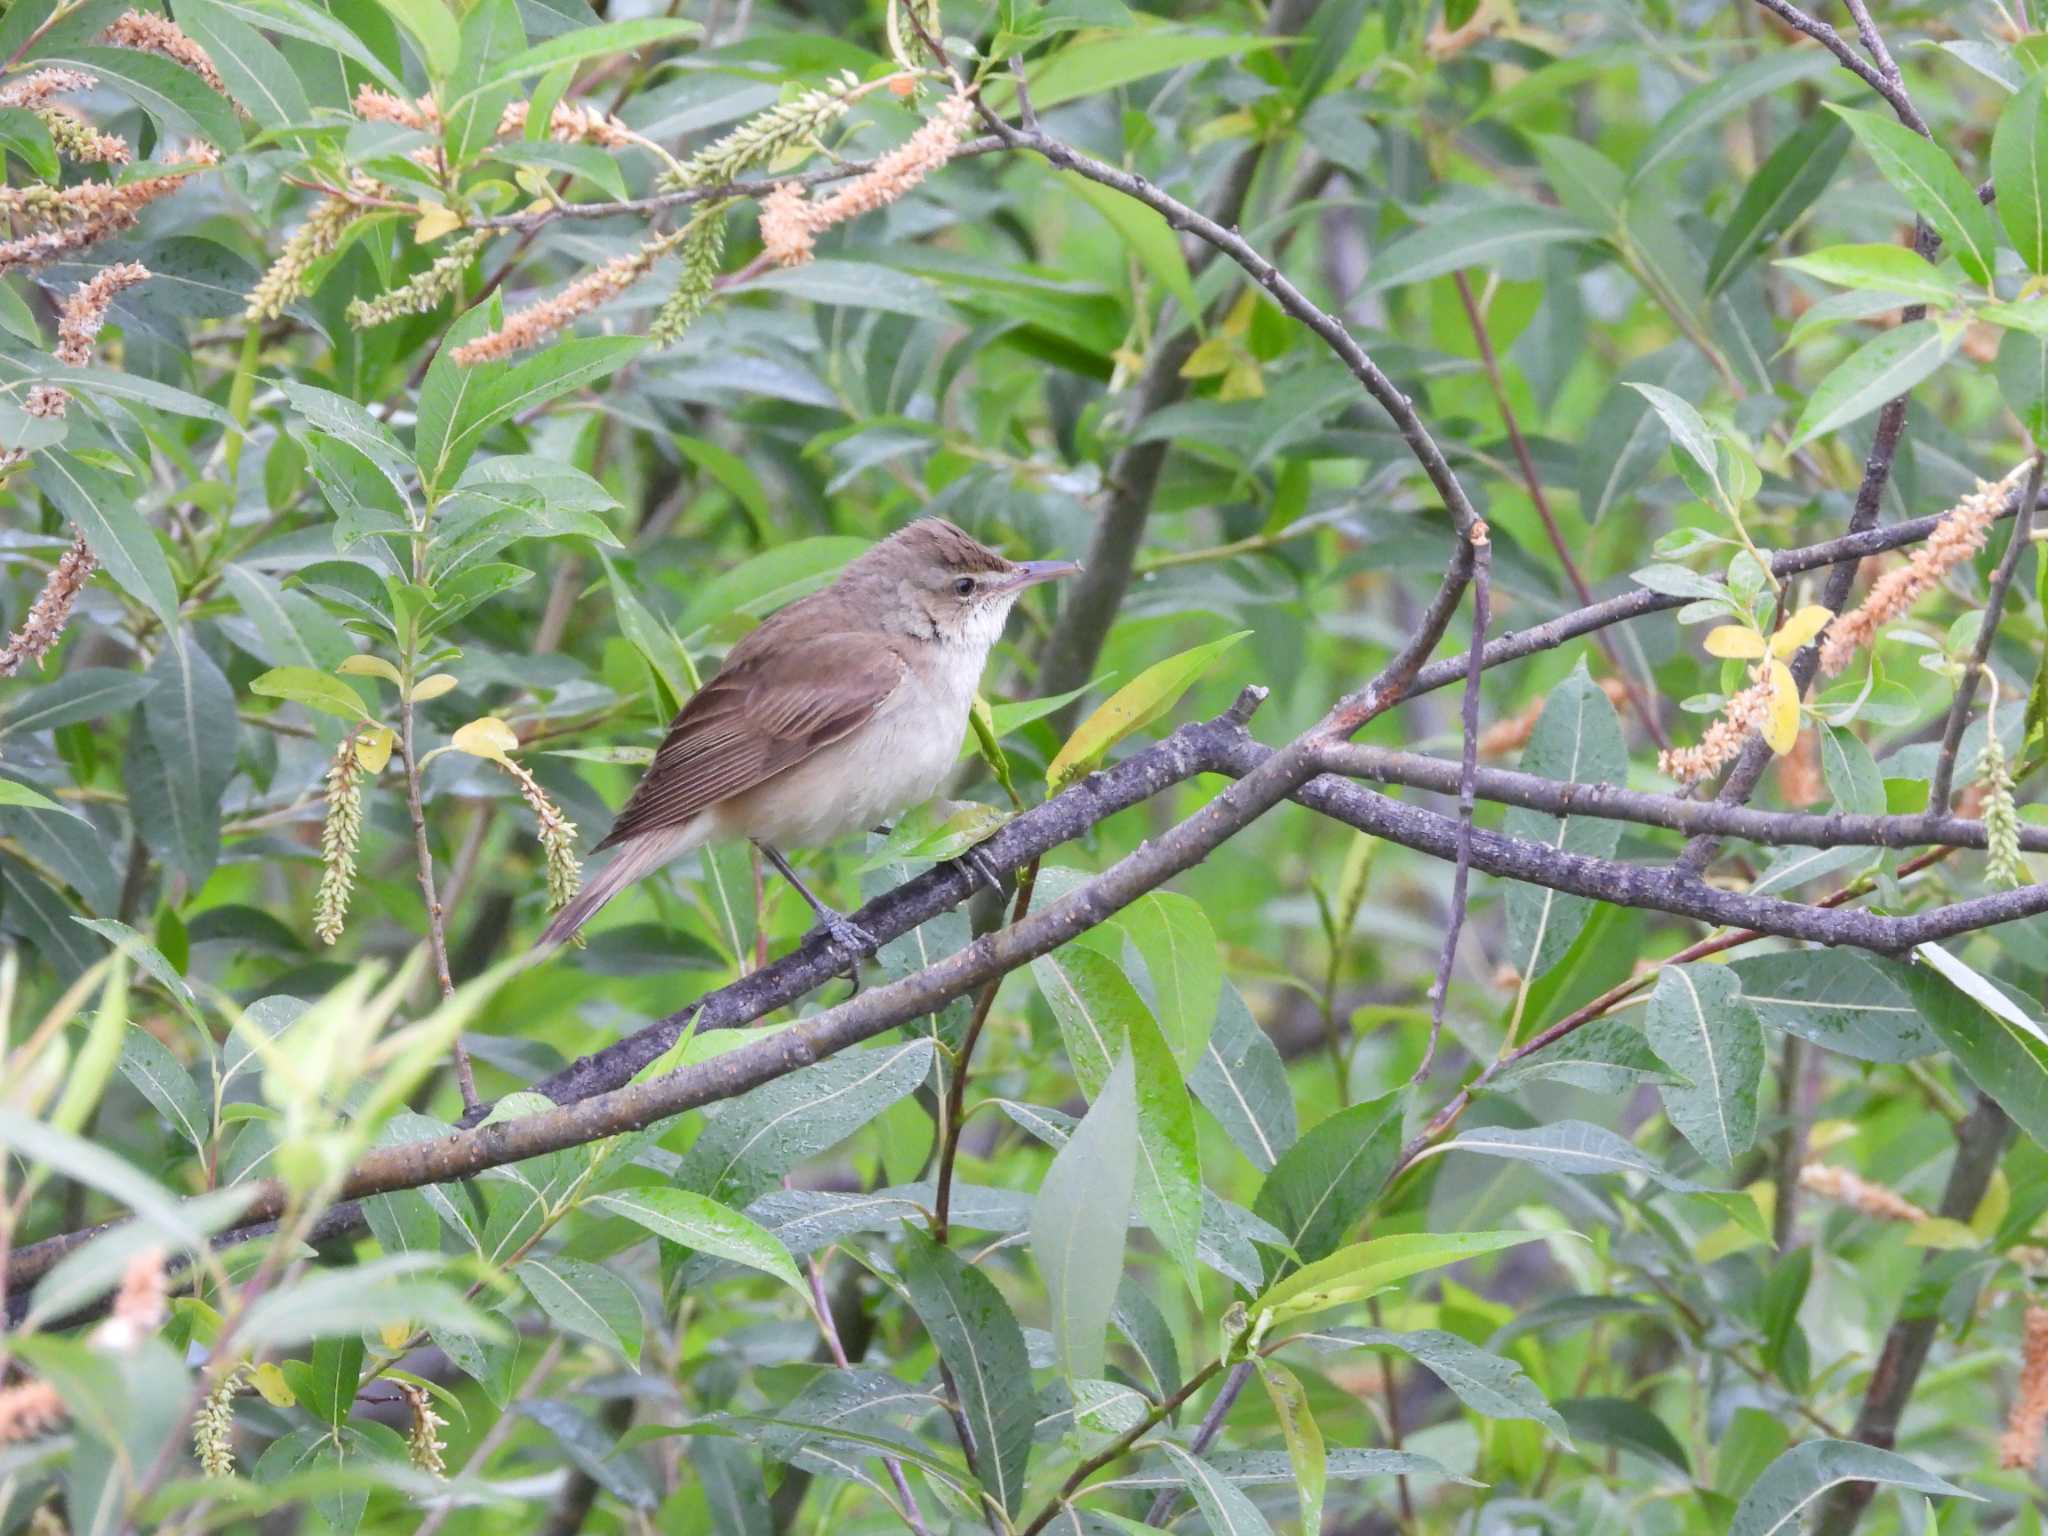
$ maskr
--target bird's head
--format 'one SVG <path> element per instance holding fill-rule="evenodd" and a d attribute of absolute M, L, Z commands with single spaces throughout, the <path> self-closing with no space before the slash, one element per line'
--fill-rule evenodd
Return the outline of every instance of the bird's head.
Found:
<path fill-rule="evenodd" d="M 942 518 L 928 517 L 910 523 L 855 561 L 841 577 L 841 586 L 869 601 L 887 629 L 923 639 L 986 650 L 992 646 L 1017 598 L 1027 587 L 1079 572 L 1078 563 L 1053 560 L 1012 561 Z"/>

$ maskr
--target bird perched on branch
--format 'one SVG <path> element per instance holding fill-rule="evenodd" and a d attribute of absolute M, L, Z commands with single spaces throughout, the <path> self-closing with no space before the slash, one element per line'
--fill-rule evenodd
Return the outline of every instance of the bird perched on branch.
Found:
<path fill-rule="evenodd" d="M 680 709 L 650 767 L 598 849 L 618 849 L 612 861 L 557 915 L 540 940 L 544 950 L 570 939 L 618 891 L 676 858 L 711 842 L 749 839 L 811 905 L 835 945 L 856 957 L 876 947 L 873 938 L 816 897 L 788 864 L 785 849 L 822 846 L 885 821 L 933 795 L 956 760 L 989 651 L 1023 590 L 1081 569 L 1068 561 L 1012 561 L 940 518 L 924 518 L 908 525 L 851 563 L 831 586 L 774 613 L 733 649 L 722 668 Z"/>

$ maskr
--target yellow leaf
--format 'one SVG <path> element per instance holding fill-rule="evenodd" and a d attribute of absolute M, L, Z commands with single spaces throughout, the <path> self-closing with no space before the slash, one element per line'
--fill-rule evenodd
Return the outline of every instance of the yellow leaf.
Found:
<path fill-rule="evenodd" d="M 1792 615 L 1770 639 L 1770 652 L 1774 657 L 1783 658 L 1791 656 L 1817 636 L 1833 616 L 1832 611 L 1818 604 L 1805 607 Z"/>
<path fill-rule="evenodd" d="M 1247 333 L 1258 304 L 1256 287 L 1247 287 L 1226 316 L 1219 329 L 1226 336 L 1241 337 Z"/>
<path fill-rule="evenodd" d="M 1217 398 L 1226 402 L 1238 400 L 1263 398 L 1265 393 L 1262 374 L 1258 364 L 1249 357 L 1242 357 L 1233 364 L 1224 377 Z"/>
<path fill-rule="evenodd" d="M 336 670 L 343 675 L 376 676 L 397 686 L 402 685 L 402 678 L 396 667 L 388 661 L 373 654 L 361 653 L 349 657 Z"/>
<path fill-rule="evenodd" d="M 389 727 L 377 726 L 363 732 L 356 740 L 355 751 L 358 764 L 366 772 L 372 775 L 381 773 L 389 761 L 395 742 L 394 732 Z"/>
<path fill-rule="evenodd" d="M 458 750 L 488 760 L 505 761 L 508 754 L 519 746 L 516 734 L 502 719 L 486 716 L 470 722 L 457 730 L 449 743 Z"/>
<path fill-rule="evenodd" d="M 1792 750 L 1798 735 L 1800 719 L 1799 692 L 1788 667 L 1781 661 L 1772 658 L 1767 664 L 1771 689 L 1770 710 L 1763 734 L 1772 751 L 1781 755 Z"/>
<path fill-rule="evenodd" d="M 442 696 L 458 687 L 458 681 L 453 674 L 439 673 L 421 679 L 414 685 L 413 694 L 414 702 L 425 702 Z"/>
<path fill-rule="evenodd" d="M 1165 714 L 1222 653 L 1251 632 L 1241 631 L 1187 651 L 1149 667 L 1098 707 L 1070 736 L 1047 769 L 1048 787 L 1055 793 L 1092 770 L 1115 744 Z"/>
<path fill-rule="evenodd" d="M 1981 1246 L 1978 1237 L 1967 1224 L 1952 1219 L 1934 1217 L 1912 1224 L 1908 1229 L 1906 1240 L 1908 1246 L 1948 1250 L 1966 1250 Z"/>
<path fill-rule="evenodd" d="M 379 1331 L 380 1341 L 388 1353 L 398 1354 L 404 1352 L 413 1334 L 410 1324 L 402 1323 L 385 1324 Z"/>
<path fill-rule="evenodd" d="M 416 205 L 422 215 L 414 227 L 414 240 L 420 244 L 427 244 L 437 240 L 463 226 L 463 218 L 443 205 L 422 199 Z"/>
<path fill-rule="evenodd" d="M 1710 655 L 1726 659 L 1756 659 L 1765 655 L 1765 643 L 1756 631 L 1742 625 L 1721 625 L 1709 632 L 1703 645 Z"/>
<path fill-rule="evenodd" d="M 1196 347 L 1179 371 L 1182 378 L 1202 378 L 1222 374 L 1232 365 L 1235 349 L 1224 335 L 1213 336 Z"/>
<path fill-rule="evenodd" d="M 274 1363 L 267 1362 L 257 1367 L 251 1374 L 250 1382 L 264 1399 L 275 1408 L 287 1409 L 296 1405 L 297 1399 L 279 1366 Z"/>

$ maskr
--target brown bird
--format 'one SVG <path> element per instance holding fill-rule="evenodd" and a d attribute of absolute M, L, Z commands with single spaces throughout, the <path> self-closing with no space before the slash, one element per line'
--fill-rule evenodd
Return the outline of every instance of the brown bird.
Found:
<path fill-rule="evenodd" d="M 812 907 L 836 945 L 856 956 L 874 949 L 874 939 L 814 896 L 790 866 L 782 850 L 825 845 L 883 822 L 934 794 L 960 753 L 973 697 L 990 651 L 1022 590 L 1080 570 L 1072 561 L 1011 561 L 943 519 L 915 521 L 852 562 L 831 586 L 775 612 L 731 651 L 721 670 L 680 709 L 651 765 L 598 849 L 617 848 L 615 858 L 556 917 L 539 941 L 544 950 L 570 938 L 617 892 L 675 858 L 715 841 L 750 839 Z"/>

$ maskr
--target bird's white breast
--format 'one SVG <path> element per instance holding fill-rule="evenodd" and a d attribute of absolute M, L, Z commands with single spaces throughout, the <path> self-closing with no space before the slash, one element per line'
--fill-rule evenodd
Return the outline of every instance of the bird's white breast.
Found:
<path fill-rule="evenodd" d="M 757 838 L 781 848 L 816 848 L 889 821 L 901 812 L 932 797 L 956 762 L 967 727 L 969 708 L 985 662 L 986 648 L 969 643 L 934 643 L 866 724 L 765 784 L 718 807 L 724 835 Z"/>

